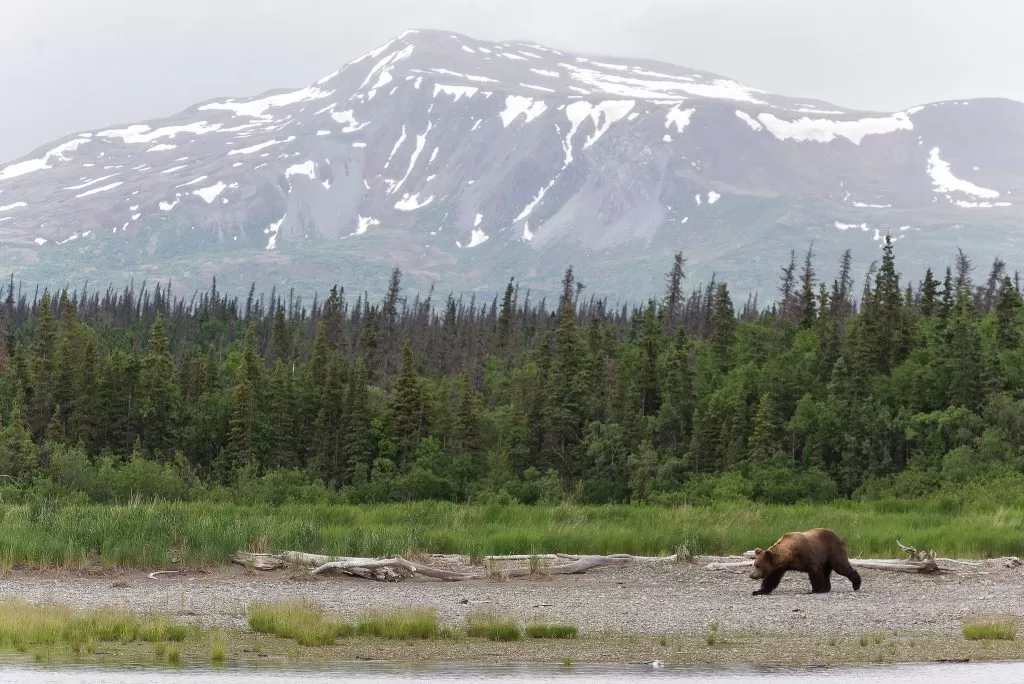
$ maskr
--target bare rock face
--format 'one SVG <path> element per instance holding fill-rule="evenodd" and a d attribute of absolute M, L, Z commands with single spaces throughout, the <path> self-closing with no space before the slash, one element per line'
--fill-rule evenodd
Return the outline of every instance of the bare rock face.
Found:
<path fill-rule="evenodd" d="M 17 279 L 54 286 L 120 286 L 129 278 L 205 287 L 214 275 L 221 290 L 293 288 L 304 295 L 339 284 L 379 291 L 392 265 L 401 267 L 411 288 L 495 292 L 513 275 L 538 292 L 552 292 L 570 262 L 591 291 L 627 299 L 661 293 L 673 251 L 686 254 L 690 279 L 727 278 L 735 292 L 774 290 L 779 267 L 814 242 L 819 274 L 830 279 L 843 249 L 852 248 L 856 264 L 868 266 L 887 232 L 897 241 L 898 264 L 915 280 L 927 265 L 942 267 L 961 246 L 978 262 L 998 254 L 1012 259 L 1022 212 L 1016 196 L 1024 191 L 1024 103 L 994 99 L 942 102 L 894 113 L 854 111 L 829 104 L 774 95 L 713 74 L 647 61 L 577 55 L 522 42 L 486 43 L 450 32 L 410 31 L 302 89 L 201 103 L 164 119 L 77 133 L 0 167 L 0 254 Z"/>

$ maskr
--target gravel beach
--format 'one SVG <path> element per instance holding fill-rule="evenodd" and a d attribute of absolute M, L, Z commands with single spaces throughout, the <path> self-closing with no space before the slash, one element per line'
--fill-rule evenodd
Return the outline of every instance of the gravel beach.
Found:
<path fill-rule="evenodd" d="M 750 596 L 759 584 L 740 571 L 707 570 L 707 563 L 721 559 L 701 557 L 690 563 L 648 562 L 592 569 L 585 574 L 446 582 L 418 577 L 393 584 L 343 576 L 310 578 L 303 570 L 254 571 L 235 565 L 150 579 L 145 571 L 106 572 L 25 571 L 14 569 L 0 580 L 0 598 L 16 598 L 32 602 L 56 602 L 81 607 L 116 607 L 141 612 L 166 612 L 207 625 L 245 629 L 247 606 L 258 600 L 307 599 L 333 611 L 354 612 L 375 608 L 435 606 L 443 623 L 461 625 L 469 611 L 490 607 L 513 616 L 523 623 L 536 617 L 578 625 L 581 635 L 610 632 L 641 636 L 679 635 L 702 633 L 715 620 L 722 631 L 773 633 L 857 634 L 893 630 L 959 636 L 964 615 L 1024 616 L 1024 567 L 1008 567 L 1004 560 L 994 560 L 946 574 L 924 575 L 861 569 L 864 585 L 855 593 L 846 579 L 835 575 L 831 594 L 811 595 L 806 574 L 789 573 L 772 596 Z M 449 568 L 466 559 L 446 557 Z"/>

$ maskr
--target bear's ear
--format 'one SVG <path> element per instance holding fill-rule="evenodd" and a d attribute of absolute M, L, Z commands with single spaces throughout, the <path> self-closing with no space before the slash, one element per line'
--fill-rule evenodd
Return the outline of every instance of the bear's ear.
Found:
<path fill-rule="evenodd" d="M 762 555 L 762 558 L 764 561 L 771 562 L 773 557 L 772 551 L 769 549 L 770 550 L 765 550 Z"/>
<path fill-rule="evenodd" d="M 755 556 L 759 556 L 764 552 L 763 549 L 759 548 L 757 548 L 754 550 Z"/>

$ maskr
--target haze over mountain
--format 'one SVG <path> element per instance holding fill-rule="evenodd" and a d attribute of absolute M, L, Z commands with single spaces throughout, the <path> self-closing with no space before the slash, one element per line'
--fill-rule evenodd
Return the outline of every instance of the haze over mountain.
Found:
<path fill-rule="evenodd" d="M 916 280 L 925 264 L 945 264 L 960 245 L 979 262 L 1015 251 L 1021 211 L 1015 196 L 1024 190 L 1024 104 L 1000 98 L 931 103 L 899 112 L 865 112 L 817 101 L 768 93 L 722 76 L 652 61 L 573 54 L 526 42 L 483 42 L 451 32 L 409 31 L 304 88 L 204 102 L 161 120 L 121 124 L 66 136 L 0 168 L 0 250 L 10 271 L 27 283 L 118 286 L 128 279 L 173 280 L 176 288 L 205 287 L 215 275 L 222 290 L 293 288 L 305 295 L 339 285 L 379 292 L 392 265 L 399 265 L 413 288 L 495 293 L 513 276 L 540 293 L 554 291 L 566 265 L 572 262 L 589 291 L 619 299 L 659 294 L 674 251 L 686 255 L 691 285 L 716 273 L 736 291 L 774 291 L 779 267 L 814 241 L 820 275 L 830 278 L 841 252 L 849 246 L 860 269 L 876 258 L 883 234 L 894 234 L 900 268 Z"/>

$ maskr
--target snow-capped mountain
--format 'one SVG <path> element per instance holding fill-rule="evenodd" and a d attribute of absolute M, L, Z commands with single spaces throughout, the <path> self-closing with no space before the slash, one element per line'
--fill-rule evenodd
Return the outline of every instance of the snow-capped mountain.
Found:
<path fill-rule="evenodd" d="M 807 99 L 774 95 L 723 77 L 658 62 L 578 55 L 524 42 L 490 43 L 439 31 L 410 31 L 302 89 L 204 102 L 164 119 L 82 132 L 43 146 L 23 159 L 0 165 L 0 250 L 9 269 L 25 281 L 118 284 L 130 277 L 206 286 L 213 275 L 221 288 L 247 289 L 249 284 L 322 291 L 334 283 L 372 289 L 382 285 L 392 264 L 402 267 L 411 286 L 493 292 L 514 275 L 540 291 L 552 290 L 569 262 L 593 291 L 631 297 L 659 293 L 674 250 L 685 252 L 693 281 L 714 269 L 738 289 L 774 289 L 779 266 L 813 242 L 825 276 L 848 246 L 863 265 L 876 258 L 881 236 L 890 231 L 899 241 L 903 270 L 944 263 L 959 244 L 978 259 L 1013 256 L 1024 191 L 1024 103 L 995 99 L 943 102 L 892 113 L 855 111 Z"/>

